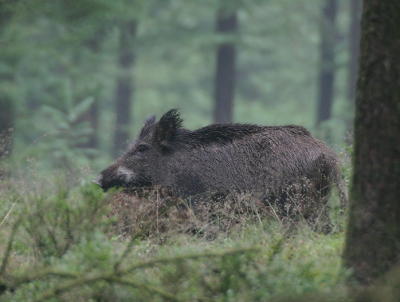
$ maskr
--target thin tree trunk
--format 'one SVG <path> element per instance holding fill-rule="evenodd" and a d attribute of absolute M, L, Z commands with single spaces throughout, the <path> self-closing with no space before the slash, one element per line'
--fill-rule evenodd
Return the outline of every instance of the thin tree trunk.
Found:
<path fill-rule="evenodd" d="M 14 79 L 14 75 L 9 72 L 5 71 L 3 67 L 3 71 L 0 71 L 0 160 L 10 155 L 12 148 L 12 137 L 14 122 L 15 115 L 14 110 L 15 110 L 14 105 L 13 98 L 10 91 L 10 84 Z M 3 34 L 5 28 L 12 17 L 12 12 L 7 8 L 9 8 L 6 3 L 0 3 L 0 38 Z M 3 61 L 5 65 L 9 64 L 8 55 L 4 45 L 0 51 L 0 61 Z"/>
<path fill-rule="evenodd" d="M 99 84 L 93 89 L 92 94 L 94 97 L 94 101 L 89 110 L 85 112 L 80 121 L 89 121 L 90 125 L 94 132 L 89 135 L 88 141 L 80 145 L 80 147 L 87 148 L 91 148 L 95 149 L 98 148 L 98 117 L 99 111 L 100 93 Z M 87 47 L 94 53 L 92 54 L 98 54 L 100 50 L 101 41 L 102 41 L 105 34 L 104 28 L 100 28 L 93 37 L 86 42 Z"/>
<path fill-rule="evenodd" d="M 232 122 L 234 93 L 235 89 L 235 64 L 236 56 L 235 45 L 232 43 L 225 43 L 218 46 L 217 53 L 217 61 L 215 81 L 215 105 L 214 116 L 215 122 L 222 123 Z M 217 32 L 222 33 L 234 33 L 237 29 L 237 17 L 235 12 L 225 16 L 221 11 L 217 17 Z"/>
<path fill-rule="evenodd" d="M 363 284 L 367 285 L 392 268 L 400 259 L 400 141 L 400 17 L 400 2 L 391 0 L 364 0 L 361 29 L 360 60 L 357 87 L 355 124 L 354 129 L 355 138 L 354 149 L 354 172 L 350 194 L 350 200 L 349 219 L 344 257 L 345 264 L 353 268 L 355 277 Z"/>
<path fill-rule="evenodd" d="M 0 160 L 4 158 L 9 156 L 12 149 L 12 139 L 14 120 L 14 108 L 13 103 L 10 97 L 4 92 L 0 90 Z M 4 80 L 0 75 L 0 81 Z"/>
<path fill-rule="evenodd" d="M 132 70 L 134 63 L 133 41 L 136 33 L 136 28 L 137 26 L 135 21 L 127 21 L 122 24 L 120 30 L 119 55 L 118 61 L 120 72 L 117 81 L 116 97 L 115 101 L 116 119 L 115 144 L 113 155 L 115 157 L 119 156 L 122 150 L 124 150 L 129 139 L 129 126 L 131 123 L 131 112 L 133 88 L 133 81 Z"/>
<path fill-rule="evenodd" d="M 318 100 L 317 126 L 330 118 L 333 98 L 333 93 L 335 73 L 335 61 L 334 52 L 336 33 L 335 26 L 335 22 L 337 10 L 337 5 L 336 0 L 326 0 L 325 5 L 323 8 L 323 17 L 321 21 L 321 38 L 320 51 L 321 55 L 320 64 Z"/>
<path fill-rule="evenodd" d="M 349 38 L 349 46 L 350 56 L 349 67 L 348 94 L 348 98 L 351 102 L 355 102 L 356 96 L 356 86 L 358 66 L 359 49 L 360 41 L 360 25 L 362 5 L 362 0 L 351 0 L 351 24 Z"/>
<path fill-rule="evenodd" d="M 89 148 L 96 149 L 98 146 L 98 139 L 97 135 L 98 131 L 98 105 L 99 103 L 98 94 L 94 93 L 95 94 L 95 98 L 93 103 L 87 112 L 85 112 L 79 120 L 78 122 L 84 121 L 88 121 L 93 131 L 89 136 L 88 134 L 88 139 L 86 142 L 79 144 L 79 147 L 84 148 Z"/>

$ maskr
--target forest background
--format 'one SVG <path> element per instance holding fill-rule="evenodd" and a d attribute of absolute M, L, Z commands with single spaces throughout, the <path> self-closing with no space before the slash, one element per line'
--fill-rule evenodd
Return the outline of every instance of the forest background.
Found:
<path fill-rule="evenodd" d="M 272 0 L 198 1 L 190 0 L 108 1 L 104 0 L 54 1 L 0 0 L 0 243 L 0 297 L 13 301 L 73 300 L 120 301 L 142 300 L 245 301 L 338 301 L 399 301 L 399 268 L 391 270 L 398 251 L 398 163 L 398 42 L 398 19 L 400 8 L 397 2 L 364 0 L 360 69 L 356 98 L 355 92 L 359 43 L 361 0 Z M 206 217 L 191 215 L 186 227 L 170 198 L 157 188 L 146 196 L 127 196 L 121 191 L 104 193 L 90 181 L 93 176 L 115 159 L 137 134 L 145 118 L 154 113 L 159 116 L 171 108 L 180 108 L 187 128 L 194 129 L 215 122 L 237 122 L 269 125 L 296 124 L 305 126 L 317 137 L 332 146 L 342 157 L 343 178 L 347 184 L 354 173 L 350 193 L 349 225 L 334 192 L 327 205 L 329 230 L 325 233 L 315 224 L 279 216 L 245 196 L 233 197 L 230 203 L 210 202 Z M 354 99 L 357 107 L 354 152 L 352 146 Z M 371 288 L 356 287 L 374 282 Z M 354 171 L 349 159 L 354 154 Z"/>
<path fill-rule="evenodd" d="M 11 1 L 1 0 L 0 5 L 0 133 L 8 137 L 12 130 L 13 141 L 1 150 L 2 157 L 12 152 L 20 163 L 28 161 L 40 167 L 52 168 L 89 166 L 98 170 L 115 158 L 138 133 L 146 117 L 153 114 L 160 116 L 170 108 L 180 108 L 187 128 L 195 129 L 217 121 L 228 121 L 269 125 L 296 124 L 305 126 L 317 137 L 327 142 L 337 150 L 343 149 L 343 142 L 349 143 L 353 117 L 361 0 L 238 0 L 234 1 L 160 0 L 113 1 L 101 0 L 61 1 Z M 225 63 L 217 54 L 227 49 Z M 228 117 L 218 118 L 218 110 L 228 112 Z M 221 93 L 227 104 L 219 107 Z"/>

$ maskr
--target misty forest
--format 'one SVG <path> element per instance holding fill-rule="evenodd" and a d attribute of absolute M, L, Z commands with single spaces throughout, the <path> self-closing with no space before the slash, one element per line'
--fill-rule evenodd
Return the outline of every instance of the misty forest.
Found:
<path fill-rule="evenodd" d="M 0 0 L 0 301 L 390 301 L 400 301 L 400 86 L 400 2 L 387 0 L 73 0 Z M 161 161 L 151 171 L 155 177 L 136 176 L 149 168 L 143 154 L 154 154 L 158 150 Z M 267 158 L 265 168 L 249 160 L 261 148 L 259 157 Z M 208 157 L 227 149 L 229 159 Z M 248 159 L 234 161 L 238 153 Z M 236 161 L 230 169 L 223 163 Z"/>

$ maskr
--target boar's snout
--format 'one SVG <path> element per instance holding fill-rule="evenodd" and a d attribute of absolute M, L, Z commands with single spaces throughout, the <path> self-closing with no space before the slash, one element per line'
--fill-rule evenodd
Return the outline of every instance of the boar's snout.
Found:
<path fill-rule="evenodd" d="M 99 186 L 102 187 L 102 183 L 103 175 L 101 174 L 99 174 L 96 178 L 91 181 Z"/>
<path fill-rule="evenodd" d="M 108 181 L 105 181 L 102 173 L 100 173 L 96 178 L 91 181 L 96 184 L 102 188 L 105 193 L 111 186 L 106 182 Z"/>
<path fill-rule="evenodd" d="M 104 192 L 105 192 L 112 187 L 117 187 L 121 186 L 117 179 L 113 179 L 109 180 L 105 179 L 105 178 L 102 173 L 98 175 L 92 182 L 96 184 L 102 188 Z"/>
<path fill-rule="evenodd" d="M 118 164 L 113 164 L 102 172 L 92 181 L 99 186 L 105 191 L 113 187 L 126 187 L 133 186 L 139 184 L 139 182 L 136 182 L 136 174 L 128 169 Z"/>

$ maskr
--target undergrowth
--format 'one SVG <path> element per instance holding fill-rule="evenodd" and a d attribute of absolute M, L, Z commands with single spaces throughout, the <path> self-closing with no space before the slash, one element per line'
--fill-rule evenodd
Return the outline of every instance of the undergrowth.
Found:
<path fill-rule="evenodd" d="M 0 301 L 300 301 L 352 301 L 346 287 L 350 272 L 341 266 L 341 255 L 344 243 L 344 215 L 338 215 L 337 198 L 333 197 L 330 211 L 332 230 L 328 235 L 315 230 L 304 220 L 286 222 L 269 211 L 262 211 L 255 201 L 250 198 L 236 199 L 234 204 L 226 206 L 220 201 L 208 201 L 215 206 L 207 217 L 199 215 L 195 210 L 182 209 L 182 200 L 174 200 L 167 196 L 136 198 L 137 205 L 154 204 L 153 209 L 135 207 L 135 213 L 121 213 L 114 201 L 120 192 L 105 193 L 85 179 L 91 180 L 86 171 L 47 176 L 38 176 L 33 169 L 0 180 Z M 216 205 L 222 203 L 220 213 Z"/>

